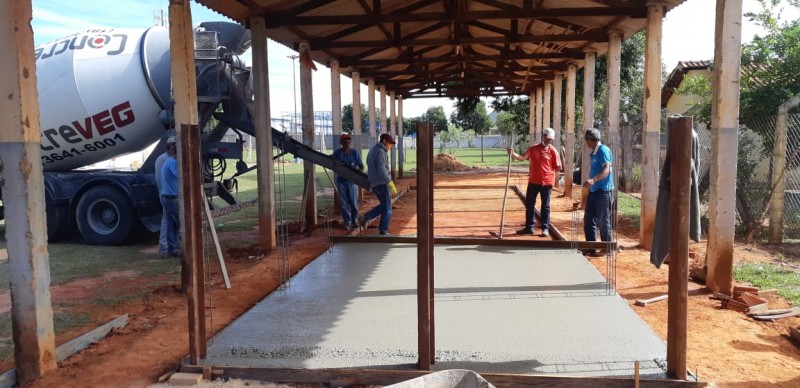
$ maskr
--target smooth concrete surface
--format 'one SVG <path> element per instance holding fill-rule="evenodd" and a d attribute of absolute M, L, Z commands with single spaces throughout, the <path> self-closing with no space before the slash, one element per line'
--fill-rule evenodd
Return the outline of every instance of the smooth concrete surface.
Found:
<path fill-rule="evenodd" d="M 608 376 L 633 376 L 633 361 L 640 360 L 642 376 L 662 377 L 666 346 L 620 296 L 607 293 L 605 280 L 584 256 L 568 250 L 538 250 L 504 247 L 436 246 L 435 253 L 436 370 L 459 368 L 479 372 Z M 336 245 L 297 274 L 286 289 L 275 291 L 220 333 L 209 345 L 207 365 L 306 368 L 413 368 L 417 360 L 416 247 L 411 244 L 344 243 Z"/>

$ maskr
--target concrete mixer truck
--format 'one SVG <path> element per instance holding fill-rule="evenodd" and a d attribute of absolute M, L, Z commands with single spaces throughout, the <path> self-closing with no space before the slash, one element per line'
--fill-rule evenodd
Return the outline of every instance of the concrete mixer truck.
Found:
<path fill-rule="evenodd" d="M 166 137 L 173 133 L 169 46 L 168 30 L 162 26 L 143 29 L 94 29 L 68 36 L 36 47 L 35 52 L 40 111 L 41 144 L 48 237 L 52 241 L 68 235 L 77 229 L 87 243 L 99 245 L 116 245 L 124 243 L 142 227 L 154 232 L 160 227 L 161 208 L 154 176 L 154 160 L 163 150 Z M 195 29 L 195 66 L 197 77 L 199 123 L 202 133 L 203 184 L 208 195 L 217 195 L 233 204 L 235 200 L 221 183 L 227 160 L 238 159 L 235 176 L 251 170 L 242 161 L 242 133 L 254 135 L 252 116 L 252 75 L 239 58 L 250 46 L 250 32 L 238 24 L 223 22 L 204 22 Z M 365 175 L 303 145 L 282 132 L 272 129 L 274 144 L 279 150 L 330 168 L 362 186 L 368 186 Z M 101 161 L 142 150 L 158 141 L 162 141 L 137 172 L 84 168 Z M 230 131 L 239 136 L 236 142 L 221 142 Z"/>

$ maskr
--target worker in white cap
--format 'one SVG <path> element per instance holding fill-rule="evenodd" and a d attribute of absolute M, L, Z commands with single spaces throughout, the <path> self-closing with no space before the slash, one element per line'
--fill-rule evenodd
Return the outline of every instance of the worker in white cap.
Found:
<path fill-rule="evenodd" d="M 545 237 L 549 236 L 550 216 L 550 200 L 551 190 L 555 183 L 556 175 L 561 169 L 561 163 L 558 152 L 552 144 L 556 132 L 550 127 L 543 130 L 542 142 L 532 146 L 522 155 L 517 154 L 512 147 L 508 149 L 509 154 L 518 161 L 529 160 L 529 182 L 527 188 L 525 203 L 526 207 L 526 215 L 524 228 L 515 233 L 519 235 L 533 235 L 536 197 L 541 194 L 541 222 L 542 232 L 540 236 Z"/>

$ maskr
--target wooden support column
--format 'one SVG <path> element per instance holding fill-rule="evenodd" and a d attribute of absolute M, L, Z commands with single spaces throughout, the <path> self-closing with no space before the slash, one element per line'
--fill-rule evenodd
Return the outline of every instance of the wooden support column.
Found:
<path fill-rule="evenodd" d="M 614 161 L 618 161 L 621 155 L 620 150 L 620 102 L 621 98 L 620 81 L 621 57 L 621 50 L 622 34 L 618 32 L 610 32 L 609 37 L 607 57 L 607 93 L 606 108 L 607 112 L 606 121 L 607 141 L 611 150 Z M 613 171 L 615 188 L 619 189 L 618 180 L 620 175 L 618 171 Z"/>
<path fill-rule="evenodd" d="M 537 143 L 541 141 L 541 137 L 543 128 L 543 91 L 541 86 L 536 89 L 536 114 L 535 112 L 536 124 L 535 129 L 536 131 Z"/>
<path fill-rule="evenodd" d="M 250 21 L 250 28 L 252 35 L 253 48 L 252 52 L 254 83 L 255 122 L 257 159 L 258 208 L 259 212 L 259 247 L 262 252 L 268 252 L 277 247 L 275 197 L 273 175 L 274 168 L 273 159 L 273 142 L 270 121 L 270 99 L 267 40 L 266 36 L 265 19 L 261 17 L 252 17 Z M 341 109 L 338 115 L 341 119 Z"/>
<path fill-rule="evenodd" d="M 361 140 L 362 130 L 361 111 L 360 76 L 359 72 L 352 72 L 352 95 L 353 103 L 352 101 L 353 115 L 353 133 L 357 140 L 356 149 L 361 150 L 363 146 Z"/>
<path fill-rule="evenodd" d="M 692 117 L 687 117 L 669 118 L 669 138 L 670 170 L 670 220 L 668 304 L 667 363 L 667 373 L 672 379 L 687 380 L 687 358 L 688 288 L 689 234 L 692 140 Z"/>
<path fill-rule="evenodd" d="M 585 55 L 584 74 L 583 97 L 583 121 L 580 133 L 580 138 L 583 139 L 583 134 L 586 130 L 594 127 L 594 110 L 595 88 L 595 76 L 596 52 L 592 51 L 586 51 Z M 590 169 L 590 155 L 592 151 L 588 149 L 583 141 L 581 141 L 581 175 L 582 179 L 580 183 L 590 178 L 588 174 Z M 607 142 L 607 139 L 603 139 L 603 142 Z"/>
<path fill-rule="evenodd" d="M 0 131 L 0 172 L 5 214 L 5 227 L 11 300 L 11 319 L 17 382 L 24 385 L 57 368 L 50 290 L 50 271 L 46 229 L 45 198 L 41 158 L 38 96 L 34 54 L 33 34 L 30 24 L 32 9 L 31 0 L 3 2 L 0 6 L 0 28 L 4 41 L 5 60 L 0 61 L 0 69 L 4 76 L 0 78 L 0 87 L 3 97 L 0 101 L 0 121 L 3 125 Z"/>
<path fill-rule="evenodd" d="M 529 146 L 536 144 L 536 95 L 533 91 L 529 96 Z M 512 143 L 512 147 L 514 146 Z"/>
<path fill-rule="evenodd" d="M 369 128 L 369 136 L 375 138 L 377 133 L 376 124 L 376 114 L 375 91 L 375 84 L 374 79 L 368 79 L 368 106 Z M 372 146 L 369 143 L 368 146 Z"/>
<path fill-rule="evenodd" d="M 790 109 L 800 105 L 800 94 L 793 97 L 781 105 L 778 110 L 778 116 L 776 122 L 776 138 L 773 151 L 772 183 L 774 190 L 772 201 L 770 202 L 769 235 L 769 244 L 782 244 L 784 210 L 785 172 L 788 129 L 788 113 Z"/>
<path fill-rule="evenodd" d="M 380 116 L 379 133 L 384 133 L 388 132 L 386 125 L 387 121 L 386 120 L 387 116 L 386 110 L 387 112 L 386 105 L 386 90 L 384 85 L 379 86 L 380 102 Z"/>
<path fill-rule="evenodd" d="M 192 18 L 189 0 L 172 0 L 169 5 L 171 74 L 173 93 L 175 101 L 175 123 L 178 130 L 179 145 L 177 159 L 181 189 L 179 194 L 181 230 L 183 288 L 186 292 L 188 304 L 189 342 L 190 361 L 195 364 L 206 355 L 205 307 L 204 290 L 204 266 L 202 244 L 202 214 L 204 207 L 202 200 L 200 166 L 200 149 L 197 104 L 197 95 L 194 60 L 194 44 Z"/>
<path fill-rule="evenodd" d="M 303 143 L 307 146 L 313 149 L 315 140 L 312 77 L 312 69 L 300 61 L 301 114 L 303 137 Z M 304 161 L 304 193 L 305 225 L 307 230 L 314 227 L 318 223 L 317 214 L 316 185 L 315 169 L 315 165 L 308 161 Z M 303 57 L 303 52 L 311 50 L 308 42 L 304 41 L 300 43 L 300 56 Z M 354 122 L 356 121 L 358 116 L 354 116 Z"/>
<path fill-rule="evenodd" d="M 577 66 L 573 63 L 569 63 L 567 70 L 566 94 L 565 103 L 566 103 L 565 112 L 566 117 L 565 124 L 566 135 L 565 138 L 565 159 L 564 163 L 565 169 L 565 185 L 564 192 L 566 197 L 572 198 L 573 182 L 574 161 L 575 143 L 575 115 L 576 93 L 576 78 Z"/>
<path fill-rule="evenodd" d="M 551 120 L 551 116 L 552 86 L 552 81 L 545 81 L 544 89 L 543 104 L 543 128 L 546 128 L 554 126 Z"/>
<path fill-rule="evenodd" d="M 433 303 L 434 293 L 433 277 L 434 241 L 433 184 L 433 125 L 427 121 L 417 124 L 418 141 L 417 146 L 417 227 L 418 232 L 417 251 L 417 293 L 418 315 L 418 351 L 419 355 L 418 368 L 422 370 L 430 370 L 430 366 L 435 363 L 435 344 Z"/>
<path fill-rule="evenodd" d="M 191 12 L 188 0 L 178 0 L 170 3 L 169 12 L 170 23 L 169 28 L 170 40 L 171 74 L 173 95 L 175 100 L 174 111 L 174 120 L 179 140 L 182 135 L 180 132 L 182 124 L 194 124 L 198 123 L 196 84 L 194 62 L 194 50 Z M 186 292 L 190 282 L 189 262 L 185 253 L 181 258 L 182 291 Z M 180 228 L 181 242 L 181 251 L 187 252 L 185 244 L 188 239 L 185 228 Z M 181 164 L 182 162 L 181 147 L 178 147 L 179 179 L 183 181 Z M 179 208 L 180 220 L 184 220 L 184 201 L 181 199 Z M 179 193 L 180 197 L 185 193 Z"/>
<path fill-rule="evenodd" d="M 712 107 L 711 130 L 712 135 L 709 210 L 709 229 L 714 232 L 709 234 L 706 262 L 707 266 L 707 274 L 706 285 L 711 291 L 730 295 L 732 291 L 732 277 L 735 218 L 735 196 L 736 192 L 739 100 L 742 0 L 718 0 L 716 11 L 715 49 L 712 88 Z"/>
<path fill-rule="evenodd" d="M 404 142 L 404 136 L 403 113 L 403 99 L 402 95 L 398 97 L 398 137 L 397 141 L 398 149 L 398 176 L 401 180 L 404 176 L 405 149 Z"/>
<path fill-rule="evenodd" d="M 664 14 L 664 4 L 659 2 L 649 2 L 648 7 L 646 30 L 646 44 L 644 78 L 644 106 L 643 110 L 644 120 L 643 144 L 642 155 L 643 162 L 642 171 L 640 241 L 643 248 L 648 250 L 652 247 L 652 242 L 658 191 L 660 140 L 661 79 L 662 21 Z"/>
<path fill-rule="evenodd" d="M 338 139 L 342 132 L 342 114 L 341 93 L 340 70 L 339 60 L 332 59 L 330 63 L 332 100 L 332 125 L 333 149 L 340 149 L 339 139 Z"/>
<path fill-rule="evenodd" d="M 553 102 L 552 127 L 555 132 L 555 139 L 553 143 L 556 149 L 560 151 L 562 143 L 561 138 L 563 126 L 562 123 L 562 101 L 563 79 L 563 75 L 559 73 L 555 76 L 553 92 Z M 562 166 L 564 166 L 563 161 L 562 162 Z"/>
<path fill-rule="evenodd" d="M 395 139 L 396 142 L 397 140 L 396 122 L 397 120 L 395 108 L 396 108 L 396 103 L 395 92 L 389 92 L 390 110 L 390 120 L 389 131 Z M 393 146 L 390 151 L 390 170 L 392 179 L 395 180 L 396 176 L 397 156 L 397 147 Z"/>

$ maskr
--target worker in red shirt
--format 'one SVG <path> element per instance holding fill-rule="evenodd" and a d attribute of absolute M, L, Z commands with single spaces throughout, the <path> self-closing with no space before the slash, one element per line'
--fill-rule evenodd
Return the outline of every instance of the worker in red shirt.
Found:
<path fill-rule="evenodd" d="M 552 144 L 556 132 L 550 127 L 543 130 L 543 138 L 541 143 L 532 146 L 522 155 L 518 155 L 512 148 L 508 149 L 509 154 L 518 161 L 529 160 L 529 182 L 527 188 L 525 204 L 526 212 L 525 227 L 515 233 L 519 235 L 533 235 L 535 211 L 534 211 L 537 195 L 541 195 L 541 217 L 542 237 L 549 237 L 550 213 L 550 200 L 551 190 L 555 183 L 556 175 L 561 169 L 561 163 L 558 152 Z"/>

